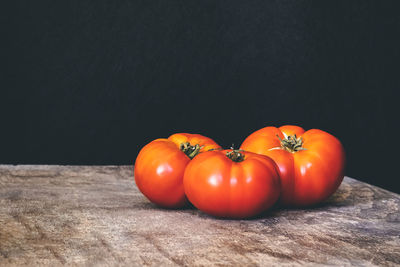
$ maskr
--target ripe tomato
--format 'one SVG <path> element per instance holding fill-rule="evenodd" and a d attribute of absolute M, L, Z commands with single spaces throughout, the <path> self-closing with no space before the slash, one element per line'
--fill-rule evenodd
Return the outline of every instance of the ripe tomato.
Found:
<path fill-rule="evenodd" d="M 344 148 L 339 140 L 330 134 L 321 130 L 314 129 L 306 131 L 300 127 L 287 125 L 279 128 L 273 127 L 265 127 L 253 133 L 244 140 L 241 149 L 269 156 L 276 162 L 279 168 L 280 172 L 282 188 L 281 203 L 285 205 L 294 206 L 303 206 L 315 204 L 323 201 L 333 194 L 342 182 L 344 176 L 345 158 Z"/>
<path fill-rule="evenodd" d="M 220 146 L 211 139 L 198 134 L 179 133 L 171 135 L 168 139 L 157 139 L 144 146 L 139 153 L 136 159 L 134 171 L 135 181 L 140 191 L 152 202 L 160 206 L 168 208 L 176 208 L 183 207 L 187 202 L 184 192 L 183 185 L 183 177 L 186 166 L 198 153 L 212 149 L 220 149 Z"/>
<path fill-rule="evenodd" d="M 184 178 L 184 187 L 186 195 L 191 203 L 200 210 L 204 212 L 217 217 L 232 218 L 246 218 L 254 216 L 261 213 L 271 207 L 278 200 L 280 193 L 280 185 L 279 172 L 277 167 L 273 160 L 265 156 L 249 152 L 245 152 L 230 149 L 232 150 L 214 151 L 205 152 L 199 155 L 189 163 L 185 171 Z"/>

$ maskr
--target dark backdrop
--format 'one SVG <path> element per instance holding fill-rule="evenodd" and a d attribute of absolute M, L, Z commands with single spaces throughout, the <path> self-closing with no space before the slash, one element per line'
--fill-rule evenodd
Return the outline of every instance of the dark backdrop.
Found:
<path fill-rule="evenodd" d="M 9 1 L 1 6 L 3 35 L 1 49 L 3 56 L 1 112 L 2 119 L 0 163 L 25 164 L 133 164 L 139 149 L 153 139 L 177 132 L 201 133 L 213 138 L 227 148 L 233 143 L 239 146 L 244 138 L 253 131 L 268 125 L 296 124 L 307 128 L 318 128 L 330 132 L 342 141 L 347 152 L 348 162 L 346 175 L 399 192 L 398 155 L 398 100 L 394 91 L 399 88 L 399 65 L 400 29 L 399 8 L 394 1 L 156 1 Z"/>

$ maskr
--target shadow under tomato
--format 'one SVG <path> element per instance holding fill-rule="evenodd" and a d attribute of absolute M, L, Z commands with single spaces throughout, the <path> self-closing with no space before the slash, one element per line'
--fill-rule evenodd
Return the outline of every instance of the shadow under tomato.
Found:
<path fill-rule="evenodd" d="M 192 214 L 204 218 L 210 218 L 218 220 L 227 221 L 233 220 L 238 221 L 242 220 L 247 221 L 278 218 L 278 217 L 285 216 L 284 212 L 297 211 L 307 211 L 328 210 L 332 208 L 335 208 L 347 206 L 351 206 L 356 204 L 348 199 L 339 198 L 332 196 L 323 202 L 308 206 L 285 206 L 280 204 L 279 202 L 266 211 L 260 214 L 246 218 L 238 218 L 220 217 L 208 214 L 202 211 L 197 209 L 192 203 L 188 202 L 184 207 L 178 208 L 167 208 L 157 205 L 153 203 L 148 203 L 147 208 L 174 212 L 179 211 Z"/>
<path fill-rule="evenodd" d="M 163 210 L 174 211 L 180 211 L 191 210 L 195 210 L 196 208 L 194 205 L 189 202 L 182 207 L 174 208 L 170 207 L 166 207 L 159 205 L 150 202 L 149 205 L 151 205 L 153 209 Z"/>

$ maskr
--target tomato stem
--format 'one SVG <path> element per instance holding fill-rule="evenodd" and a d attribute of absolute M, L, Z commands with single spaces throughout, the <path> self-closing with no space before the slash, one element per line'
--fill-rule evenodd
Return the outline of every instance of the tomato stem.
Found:
<path fill-rule="evenodd" d="M 180 150 L 184 153 L 191 159 L 193 159 L 200 151 L 203 146 L 201 146 L 198 144 L 197 144 L 193 146 L 188 142 L 185 142 L 180 144 Z"/>
<path fill-rule="evenodd" d="M 240 162 L 244 160 L 245 159 L 245 155 L 239 151 L 244 151 L 242 150 L 236 149 L 238 150 L 232 149 L 232 151 L 227 152 L 226 155 L 228 158 L 235 162 Z"/>
<path fill-rule="evenodd" d="M 293 153 L 297 152 L 301 150 L 306 150 L 303 146 L 302 148 L 303 142 L 303 141 L 302 137 L 297 138 L 296 134 L 290 136 L 286 136 L 286 134 L 284 139 L 283 139 L 279 137 L 279 135 L 276 136 L 279 138 L 281 144 L 281 148 L 290 152 Z"/>

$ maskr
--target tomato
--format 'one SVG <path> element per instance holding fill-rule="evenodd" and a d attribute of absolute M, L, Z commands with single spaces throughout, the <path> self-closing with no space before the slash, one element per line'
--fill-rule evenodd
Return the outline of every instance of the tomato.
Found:
<path fill-rule="evenodd" d="M 245 139 L 240 148 L 249 151 L 265 155 L 271 157 L 279 166 L 282 188 L 282 193 L 280 201 L 283 205 L 294 206 L 304 206 L 316 204 L 325 200 L 335 192 L 343 180 L 345 163 L 345 152 L 341 143 L 337 138 L 330 134 L 321 130 L 315 129 L 305 131 L 302 127 L 287 125 L 279 128 L 273 127 L 265 127 L 253 133 Z"/>
<path fill-rule="evenodd" d="M 157 139 L 144 146 L 139 153 L 136 159 L 134 171 L 135 181 L 140 191 L 152 202 L 160 206 L 167 208 L 179 208 L 187 205 L 187 198 L 185 197 L 183 185 L 183 177 L 186 166 L 197 154 L 212 149 L 220 149 L 219 145 L 209 138 L 198 134 L 179 133 L 171 135 L 168 139 Z"/>
<path fill-rule="evenodd" d="M 277 167 L 273 160 L 265 156 L 249 152 L 245 152 L 237 150 L 221 150 L 219 151 L 211 151 L 200 154 L 190 162 L 186 168 L 184 176 L 184 187 L 186 195 L 191 203 L 197 208 L 204 212 L 217 217 L 232 218 L 246 218 L 255 216 L 263 212 L 272 206 L 278 200 L 280 193 L 280 185 L 279 172 Z"/>

